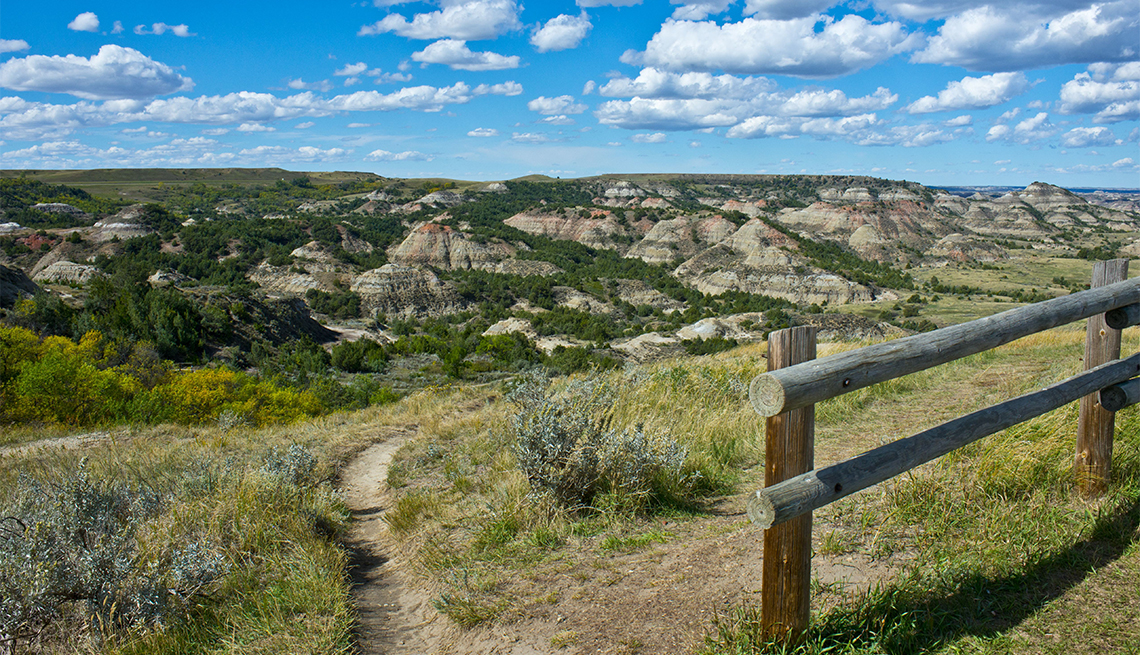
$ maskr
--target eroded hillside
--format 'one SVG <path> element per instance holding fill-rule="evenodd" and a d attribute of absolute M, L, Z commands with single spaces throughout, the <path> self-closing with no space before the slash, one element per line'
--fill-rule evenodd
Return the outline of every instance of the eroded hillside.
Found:
<path fill-rule="evenodd" d="M 219 358 L 240 366 L 254 365 L 248 353 L 256 342 L 271 351 L 302 332 L 318 342 L 368 338 L 402 356 L 420 356 L 440 374 L 470 374 L 525 365 L 531 358 L 562 356 L 567 367 L 658 357 L 713 338 L 716 345 L 759 339 L 774 328 L 834 312 L 861 315 L 863 324 L 850 330 L 929 329 L 955 319 L 957 309 L 943 311 L 943 299 L 985 301 L 984 312 L 1002 309 L 996 303 L 1034 300 L 1066 292 L 1085 281 L 1079 272 L 1090 259 L 1140 255 L 1140 216 L 1117 196 L 1084 196 L 1038 181 L 1019 191 L 963 196 L 909 182 L 838 176 L 660 175 L 482 183 L 439 180 L 400 180 L 350 174 L 286 174 L 274 184 L 231 184 L 188 173 L 184 183 L 131 189 L 156 202 L 138 203 L 90 194 L 78 187 L 42 184 L 27 177 L 2 179 L 3 211 L 0 226 L 6 317 L 51 332 L 74 335 L 89 327 L 137 338 L 157 338 L 99 318 L 129 287 L 138 298 L 160 287 L 180 318 L 164 354 L 184 362 Z M 298 306 L 337 332 L 282 327 L 299 320 Z M 38 297 L 17 307 L 17 297 Z"/>

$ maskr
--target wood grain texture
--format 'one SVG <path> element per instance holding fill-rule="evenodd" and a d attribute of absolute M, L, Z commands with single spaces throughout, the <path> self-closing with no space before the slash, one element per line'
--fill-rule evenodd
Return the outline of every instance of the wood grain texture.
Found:
<path fill-rule="evenodd" d="M 1140 377 L 1100 390 L 1100 404 L 1106 411 L 1116 412 L 1140 402 Z"/>
<path fill-rule="evenodd" d="M 781 525 L 765 531 L 764 542 L 761 605 L 762 629 L 765 635 L 790 643 L 797 641 L 807 628 L 810 617 L 811 542 L 812 516 L 809 512 Z M 766 424 L 765 485 L 771 486 L 814 468 L 814 406 L 808 406 L 768 418 Z M 816 327 L 805 326 L 778 331 L 769 335 L 768 368 L 773 370 L 813 359 L 816 354 Z"/>
<path fill-rule="evenodd" d="M 1100 314 L 1119 307 L 1140 303 L 1140 277 L 1014 309 L 985 318 L 802 363 L 757 376 L 751 383 L 750 395 L 753 406 L 762 416 L 772 416 L 891 379 L 926 369 L 1005 344 L 1025 336 Z"/>
<path fill-rule="evenodd" d="M 1140 353 L 1126 359 L 1114 361 L 1045 388 L 966 415 L 917 434 L 888 444 L 832 466 L 802 474 L 756 492 L 748 503 L 748 513 L 752 521 L 762 528 L 775 526 L 902 473 L 960 447 L 1057 408 L 1111 385 L 1125 381 L 1140 373 Z"/>
<path fill-rule="evenodd" d="M 1140 324 L 1140 304 L 1134 304 L 1107 311 L 1104 316 L 1106 324 L 1113 329 L 1120 330 Z"/>
<path fill-rule="evenodd" d="M 1081 492 L 1085 497 L 1094 497 L 1105 493 L 1110 478 L 1114 431 L 1114 414 L 1100 406 L 1098 393 L 1081 399 L 1080 405 L 1074 473 Z M 1088 319 L 1084 364 L 1087 370 L 1120 357 L 1121 331 L 1108 326 L 1104 315 L 1095 315 Z M 1108 261 L 1095 262 L 1091 289 L 1106 288 L 1127 278 L 1128 264 L 1127 258 Z"/>

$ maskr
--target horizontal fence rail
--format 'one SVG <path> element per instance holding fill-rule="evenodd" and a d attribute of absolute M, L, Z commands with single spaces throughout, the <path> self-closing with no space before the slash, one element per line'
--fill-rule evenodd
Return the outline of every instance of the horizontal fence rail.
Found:
<path fill-rule="evenodd" d="M 952 326 L 806 362 L 757 376 L 750 385 L 750 399 L 757 412 L 764 416 L 775 416 L 789 410 L 806 406 L 881 382 L 923 370 L 1009 343 L 1025 336 L 1124 307 L 1140 304 L 1140 277 L 1021 307 L 966 323 Z M 1124 312 L 1126 321 L 1130 315 L 1140 316 L 1135 309 Z"/>
<path fill-rule="evenodd" d="M 1106 411 L 1116 412 L 1140 402 L 1140 378 L 1136 378 L 1101 390 L 1099 396 L 1099 402 Z"/>
<path fill-rule="evenodd" d="M 748 501 L 748 515 L 754 523 L 765 529 L 828 504 L 848 495 L 881 482 L 960 447 L 1133 377 L 1140 373 L 1140 353 L 1126 359 L 1113 361 L 1042 389 L 966 415 L 930 429 L 872 450 L 854 458 L 832 466 L 807 472 L 756 492 Z"/>

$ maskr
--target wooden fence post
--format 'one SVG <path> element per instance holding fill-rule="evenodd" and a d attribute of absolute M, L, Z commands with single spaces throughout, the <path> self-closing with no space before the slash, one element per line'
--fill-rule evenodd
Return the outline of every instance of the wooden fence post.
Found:
<path fill-rule="evenodd" d="M 1105 493 L 1110 476 L 1114 431 L 1114 414 L 1100 407 L 1098 394 L 1091 394 L 1080 399 L 1078 430 L 1074 471 L 1081 493 L 1088 498 L 1098 496 Z M 1121 331 L 1108 327 L 1102 314 L 1088 318 L 1084 362 L 1084 369 L 1087 370 L 1119 358 L 1121 346 Z M 1097 261 L 1094 266 L 1090 289 L 1126 280 L 1129 260 L 1117 259 L 1109 261 Z"/>
<path fill-rule="evenodd" d="M 761 600 L 762 629 L 765 636 L 793 642 L 801 638 L 808 625 L 810 616 L 811 543 L 811 512 L 765 530 Z M 766 436 L 765 487 L 770 486 L 814 469 L 814 404 L 767 418 Z M 802 326 L 770 333 L 768 340 L 768 370 L 772 371 L 816 358 L 816 327 Z"/>

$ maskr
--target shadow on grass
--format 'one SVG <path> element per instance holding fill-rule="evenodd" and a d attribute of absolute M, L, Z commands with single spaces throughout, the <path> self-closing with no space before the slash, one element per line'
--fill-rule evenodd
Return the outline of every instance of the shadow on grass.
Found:
<path fill-rule="evenodd" d="M 968 570 L 948 570 L 934 574 L 919 572 L 897 582 L 872 590 L 853 604 L 837 607 L 815 618 L 798 649 L 774 643 L 762 639 L 759 608 L 745 608 L 717 622 L 716 633 L 708 636 L 704 654 L 869 652 L 899 654 L 931 651 L 966 636 L 991 638 L 1021 623 L 1041 608 L 1083 581 L 1088 575 L 1122 557 L 1140 524 L 1140 500 L 1131 500 L 1095 521 L 1088 537 L 1059 552 L 1044 555 L 1013 575 L 989 576 Z"/>

